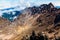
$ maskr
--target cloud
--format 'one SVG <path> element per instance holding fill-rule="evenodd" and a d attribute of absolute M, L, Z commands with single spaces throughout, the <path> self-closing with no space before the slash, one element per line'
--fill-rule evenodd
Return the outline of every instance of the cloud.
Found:
<path fill-rule="evenodd" d="M 0 9 L 3 9 L 13 7 L 19 6 L 20 7 L 13 9 L 16 10 L 20 10 L 18 9 L 22 10 L 26 8 L 27 7 L 36 6 L 40 6 L 42 4 L 47 4 L 51 2 L 56 6 L 60 6 L 60 0 L 0 0 Z M 14 11 L 12 10 L 8 10 L 10 11 L 6 10 L 4 12 L 5 12 Z M 1 16 L 3 12 L 2 13 L 0 10 L 0 16 Z"/>
<path fill-rule="evenodd" d="M 50 2 L 52 2 L 56 7 L 56 5 L 60 6 L 60 0 L 0 0 L 0 9 L 9 8 L 11 7 L 20 6 L 20 9 L 25 9 L 23 8 L 30 7 L 36 5 L 46 4 Z"/>
<path fill-rule="evenodd" d="M 60 0 L 0 0 L 0 9 L 12 7 L 17 6 L 19 5 L 21 8 L 24 7 L 28 7 L 36 5 L 38 5 L 51 2 L 55 5 L 60 5 Z"/>

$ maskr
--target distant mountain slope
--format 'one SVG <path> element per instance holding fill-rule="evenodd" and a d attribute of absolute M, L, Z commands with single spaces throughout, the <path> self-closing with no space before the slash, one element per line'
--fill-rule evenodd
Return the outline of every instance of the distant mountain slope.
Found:
<path fill-rule="evenodd" d="M 0 13 L 3 14 L 1 16 L 11 21 L 13 21 L 16 17 L 17 19 L 17 15 L 18 17 L 21 13 L 20 7 L 18 5 L 17 7 L 13 7 L 4 9 L 0 9 Z"/>
<path fill-rule="evenodd" d="M 56 6 L 56 8 L 60 8 L 60 6 Z"/>
<path fill-rule="evenodd" d="M 11 21 L 15 20 L 21 13 L 20 11 L 11 11 L 13 12 L 3 13 L 2 17 L 3 17 Z M 15 17 L 16 17 L 16 18 L 15 19 Z"/>

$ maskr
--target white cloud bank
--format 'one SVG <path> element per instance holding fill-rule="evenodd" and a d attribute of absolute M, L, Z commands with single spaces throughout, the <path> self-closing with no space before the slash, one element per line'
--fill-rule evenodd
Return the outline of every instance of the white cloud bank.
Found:
<path fill-rule="evenodd" d="M 0 0 L 0 9 L 8 8 L 11 7 L 20 6 L 22 10 L 23 8 L 24 10 L 24 8 L 36 5 L 38 5 L 51 2 L 56 6 L 60 6 L 60 0 Z"/>

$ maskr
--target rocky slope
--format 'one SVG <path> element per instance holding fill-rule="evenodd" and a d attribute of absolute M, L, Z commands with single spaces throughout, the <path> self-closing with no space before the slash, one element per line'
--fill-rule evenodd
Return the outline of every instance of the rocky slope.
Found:
<path fill-rule="evenodd" d="M 31 35 L 32 30 L 33 30 L 37 33 L 36 34 L 39 32 L 44 32 L 41 34 L 44 34 L 48 36 L 49 40 L 52 40 L 53 39 L 54 40 L 55 36 L 58 37 L 60 37 L 60 9 L 54 7 L 52 3 L 48 3 L 50 4 L 44 4 L 38 7 L 35 7 L 37 6 L 27 8 L 21 12 L 23 13 L 19 15 L 17 19 L 16 19 L 12 22 L 8 21 L 7 19 L 1 18 L 0 19 L 0 34 L 2 35 L 3 34 L 6 36 L 2 36 L 1 35 L 0 39 L 6 40 L 4 39 L 10 40 L 21 40 L 22 37 L 26 35 Z M 7 38 L 8 35 L 8 39 Z M 11 37 L 11 35 L 12 35 L 12 36 Z M 50 39 L 50 38 L 51 38 L 52 39 Z"/>

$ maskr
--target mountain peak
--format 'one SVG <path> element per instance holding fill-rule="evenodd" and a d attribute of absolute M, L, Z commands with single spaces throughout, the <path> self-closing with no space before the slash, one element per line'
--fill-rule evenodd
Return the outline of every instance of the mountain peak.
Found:
<path fill-rule="evenodd" d="M 51 3 L 47 4 L 52 8 L 54 8 L 54 5 Z"/>

